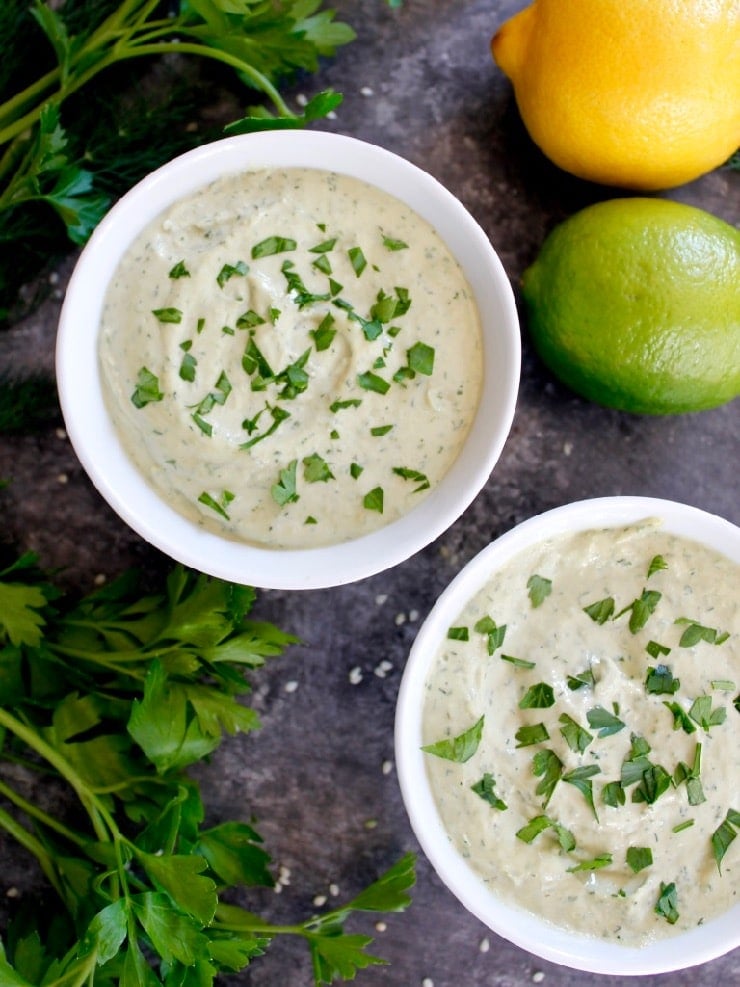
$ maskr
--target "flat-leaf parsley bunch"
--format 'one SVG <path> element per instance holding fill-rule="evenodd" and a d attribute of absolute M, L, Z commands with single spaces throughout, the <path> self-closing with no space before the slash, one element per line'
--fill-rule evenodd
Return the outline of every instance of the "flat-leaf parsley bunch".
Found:
<path fill-rule="evenodd" d="M 6 987 L 208 987 L 218 974 L 238 971 L 264 952 L 277 934 L 298 935 L 308 944 L 316 985 L 354 978 L 357 969 L 385 962 L 366 951 L 372 938 L 343 931 L 353 912 L 391 912 L 404 910 L 414 878 L 414 857 L 407 855 L 350 903 L 292 926 L 276 926 L 223 898 L 233 888 L 271 886 L 270 859 L 254 826 L 233 820 L 207 827 L 199 788 L 186 769 L 211 755 L 225 736 L 258 727 L 258 714 L 241 700 L 251 691 L 246 675 L 297 640 L 269 623 L 249 619 L 255 592 L 174 566 L 162 591 L 142 594 L 137 573 L 128 573 L 76 603 L 68 600 L 39 570 L 30 552 L 0 573 L 0 770 L 0 826 L 36 859 L 61 904 L 57 914 L 17 918 L 0 944 L 0 982 Z M 71 792 L 79 805 L 61 817 L 35 796 L 39 777 L 47 788 Z"/>

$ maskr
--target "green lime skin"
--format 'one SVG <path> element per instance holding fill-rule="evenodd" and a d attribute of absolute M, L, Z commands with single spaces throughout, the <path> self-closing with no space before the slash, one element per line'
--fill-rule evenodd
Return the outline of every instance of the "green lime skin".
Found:
<path fill-rule="evenodd" d="M 740 394 L 740 231 L 702 209 L 666 199 L 638 197 L 608 200 L 583 209 L 553 229 L 544 242 L 536 260 L 523 274 L 522 287 L 528 329 L 537 352 L 551 371 L 577 393 L 596 403 L 633 413 L 661 415 L 700 411 L 727 403 Z"/>

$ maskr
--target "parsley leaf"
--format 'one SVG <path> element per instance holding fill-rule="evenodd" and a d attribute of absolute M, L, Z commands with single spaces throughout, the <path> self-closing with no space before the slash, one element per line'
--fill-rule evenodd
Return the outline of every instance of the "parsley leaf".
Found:
<path fill-rule="evenodd" d="M 534 573 L 527 581 L 528 594 L 532 607 L 539 607 L 552 592 L 552 580 Z"/>
<path fill-rule="evenodd" d="M 486 772 L 480 780 L 471 786 L 472 791 L 478 795 L 493 808 L 503 811 L 507 809 L 507 805 L 495 792 L 496 781 L 490 773 Z"/>
<path fill-rule="evenodd" d="M 454 738 L 444 739 L 422 747 L 422 751 L 444 759 L 459 763 L 464 763 L 474 755 L 478 748 L 482 735 L 485 717 L 481 716 L 473 725 Z"/>

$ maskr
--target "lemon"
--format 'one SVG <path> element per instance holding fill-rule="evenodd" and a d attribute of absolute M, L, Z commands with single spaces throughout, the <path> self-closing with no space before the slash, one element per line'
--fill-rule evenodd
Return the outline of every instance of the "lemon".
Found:
<path fill-rule="evenodd" d="M 551 230 L 534 262 L 523 274 L 522 289 L 528 326 L 535 348 L 552 371 L 576 392 L 600 404 L 636 413 L 661 414 L 697 411 L 721 405 L 740 395 L 740 231 L 702 209 L 666 199 L 636 197 L 607 200 L 583 209 Z"/>
<path fill-rule="evenodd" d="M 670 188 L 691 180 L 725 162 L 740 143 L 740 6 L 737 0 L 537 0 L 504 23 L 490 42 L 494 59 L 512 82 L 519 111 L 532 139 L 555 164 L 576 176 L 600 183 L 642 191 Z"/>

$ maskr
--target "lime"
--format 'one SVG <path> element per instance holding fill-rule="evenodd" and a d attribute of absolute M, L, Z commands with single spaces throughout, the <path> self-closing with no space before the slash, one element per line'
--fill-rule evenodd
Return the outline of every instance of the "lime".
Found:
<path fill-rule="evenodd" d="M 704 210 L 667 199 L 627 198 L 604 201 L 583 209 L 552 230 L 533 264 L 525 271 L 522 282 L 528 325 L 535 347 L 549 368 L 576 392 L 597 403 L 635 413 L 662 414 L 697 411 L 721 405 L 740 395 L 740 231 Z"/>

